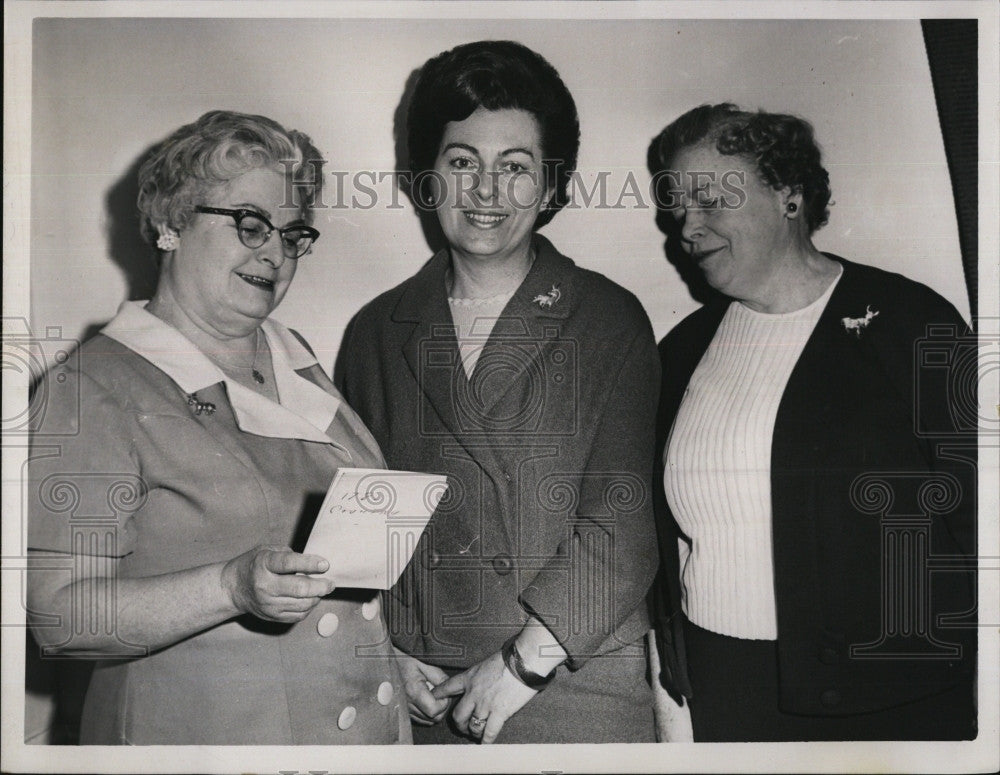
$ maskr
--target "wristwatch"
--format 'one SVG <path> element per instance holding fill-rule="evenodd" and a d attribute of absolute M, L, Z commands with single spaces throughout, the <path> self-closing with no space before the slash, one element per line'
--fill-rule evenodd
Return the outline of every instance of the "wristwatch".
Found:
<path fill-rule="evenodd" d="M 547 675 L 542 675 L 527 668 L 516 644 L 517 633 L 505 642 L 501 652 L 504 664 L 517 679 L 530 688 L 540 692 L 554 679 L 555 671 Z"/>

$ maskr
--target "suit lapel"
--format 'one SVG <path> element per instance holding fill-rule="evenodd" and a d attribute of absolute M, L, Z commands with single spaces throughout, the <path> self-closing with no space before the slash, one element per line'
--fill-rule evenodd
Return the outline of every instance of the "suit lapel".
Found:
<path fill-rule="evenodd" d="M 831 297 L 790 376 L 779 407 L 774 436 L 772 467 L 779 469 L 803 465 L 813 458 L 809 453 L 816 441 L 806 429 L 839 427 L 858 409 L 860 396 L 864 396 L 866 375 L 873 356 L 869 346 L 869 337 L 847 331 L 842 319 L 863 317 L 871 298 L 865 299 L 861 279 L 851 263 L 831 256 L 843 264 L 843 273 Z"/>
<path fill-rule="evenodd" d="M 519 416 L 520 408 L 498 407 L 504 397 L 524 395 L 525 382 L 545 373 L 543 363 L 550 349 L 559 339 L 561 322 L 568 318 L 578 303 L 578 292 L 573 281 L 573 262 L 557 252 L 548 240 L 536 235 L 537 257 L 530 271 L 501 314 L 480 356 L 471 381 L 467 380 L 460 358 L 453 320 L 447 302 L 445 277 L 450 258 L 446 249 L 435 255 L 407 286 L 392 316 L 394 322 L 412 326 L 402 342 L 402 354 L 429 407 L 454 436 L 477 435 L 509 429 L 511 412 Z"/>
<path fill-rule="evenodd" d="M 454 325 L 448 305 L 446 290 L 446 272 L 450 258 L 445 248 L 434 255 L 407 285 L 392 315 L 393 322 L 409 327 L 408 333 L 403 328 L 402 354 L 426 401 L 422 403 L 421 413 L 427 408 L 434 412 L 444 426 L 455 435 L 459 435 L 462 429 L 455 411 L 455 380 L 461 377 L 461 366 Z M 427 417 L 420 417 L 420 429 L 427 429 Z"/>
<path fill-rule="evenodd" d="M 573 276 L 574 262 L 559 253 L 545 238 L 535 235 L 537 257 L 527 276 L 501 313 L 479 358 L 469 387 L 485 430 L 508 429 L 510 413 L 520 414 L 522 407 L 498 408 L 501 401 L 507 396 L 524 397 L 544 388 L 545 366 L 552 347 L 562 338 L 562 325 L 579 303 L 578 292 Z"/>
<path fill-rule="evenodd" d="M 822 582 L 816 558 L 822 555 L 821 534 L 816 524 L 816 480 L 844 465 L 843 452 L 836 449 L 837 430 L 846 426 L 864 398 L 872 372 L 873 354 L 864 332 L 860 337 L 844 328 L 843 319 L 864 316 L 867 300 L 858 274 L 851 263 L 836 258 L 845 265 L 843 274 L 790 376 L 779 405 L 773 437 L 771 462 L 772 530 L 776 579 L 794 580 L 776 588 L 779 601 L 778 631 L 793 629 L 798 621 L 790 611 L 813 618 L 812 626 L 819 623 L 814 597 Z"/>

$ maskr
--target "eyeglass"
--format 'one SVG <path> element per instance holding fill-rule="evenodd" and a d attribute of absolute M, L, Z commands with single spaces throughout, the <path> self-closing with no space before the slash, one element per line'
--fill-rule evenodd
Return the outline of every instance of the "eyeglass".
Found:
<path fill-rule="evenodd" d="M 248 209 L 229 209 L 201 206 L 195 206 L 195 212 L 230 216 L 235 220 L 237 235 L 243 245 L 252 249 L 260 248 L 269 240 L 273 232 L 278 231 L 283 252 L 286 258 L 296 259 L 309 252 L 312 244 L 319 238 L 320 234 L 316 229 L 302 224 L 296 224 L 280 229 L 271 224 L 262 214 Z"/>

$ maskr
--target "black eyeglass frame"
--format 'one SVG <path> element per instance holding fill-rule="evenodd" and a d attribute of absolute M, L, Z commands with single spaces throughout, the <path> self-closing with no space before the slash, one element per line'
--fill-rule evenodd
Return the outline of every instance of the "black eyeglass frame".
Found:
<path fill-rule="evenodd" d="M 268 242 L 274 231 L 278 232 L 285 258 L 297 259 L 309 252 L 312 246 L 319 238 L 321 232 L 305 224 L 295 224 L 282 228 L 277 228 L 260 212 L 244 208 L 231 209 L 203 206 L 199 205 L 194 208 L 196 212 L 229 216 L 235 220 L 237 236 L 243 246 L 253 249 L 259 248 Z M 252 217 L 260 221 L 267 226 L 268 230 L 260 244 L 256 245 L 247 244 L 240 226 L 243 220 L 248 217 Z M 290 244 L 283 239 L 287 233 L 298 233 L 310 238 L 309 244 L 300 253 L 298 249 L 298 241 L 294 244 L 295 254 L 290 254 L 287 248 Z"/>

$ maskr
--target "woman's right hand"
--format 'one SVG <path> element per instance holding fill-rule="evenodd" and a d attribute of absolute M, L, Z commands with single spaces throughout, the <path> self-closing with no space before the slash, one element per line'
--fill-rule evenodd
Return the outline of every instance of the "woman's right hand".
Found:
<path fill-rule="evenodd" d="M 448 679 L 448 675 L 440 668 L 423 662 L 394 647 L 408 701 L 408 709 L 411 721 L 423 726 L 433 725 L 442 719 L 450 706 L 450 699 L 439 700 L 432 696 L 431 690 Z"/>
<path fill-rule="evenodd" d="M 327 571 L 330 563 L 322 557 L 297 553 L 286 547 L 272 546 L 258 546 L 226 563 L 222 571 L 222 583 L 234 606 L 241 612 L 250 613 L 258 618 L 291 624 L 304 619 L 323 597 L 331 593 L 336 588 L 330 580 L 296 574 L 317 574 Z"/>

